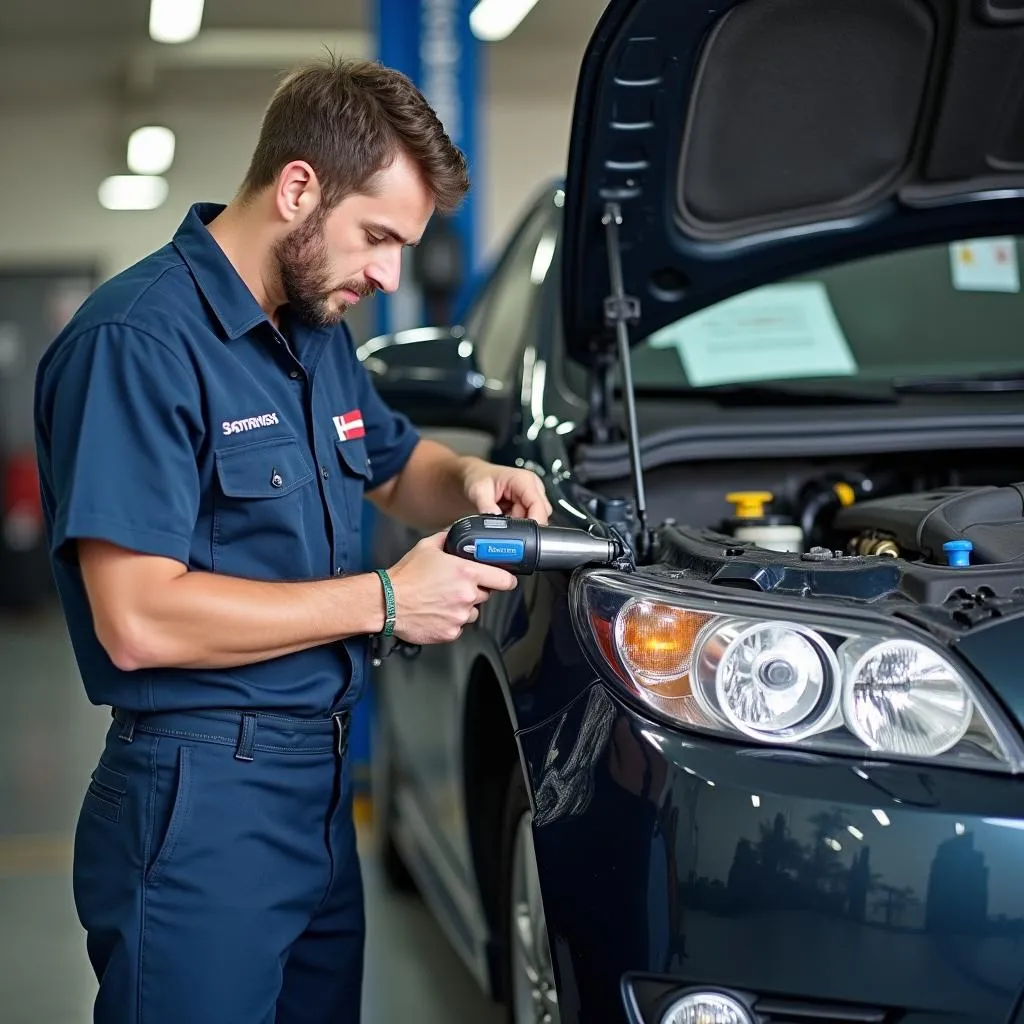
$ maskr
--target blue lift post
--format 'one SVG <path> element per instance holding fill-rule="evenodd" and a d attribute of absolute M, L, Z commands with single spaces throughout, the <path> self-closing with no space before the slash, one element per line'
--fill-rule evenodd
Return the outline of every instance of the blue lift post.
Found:
<path fill-rule="evenodd" d="M 462 248 L 467 286 L 475 279 L 482 247 L 480 207 L 481 157 L 481 94 L 483 87 L 483 55 L 481 45 L 469 28 L 469 15 L 478 0 L 371 0 L 379 61 L 404 73 L 420 88 L 439 116 L 453 142 L 467 157 L 473 187 L 452 220 Z M 402 283 L 396 294 L 375 300 L 378 334 L 424 325 L 425 308 L 408 263 L 403 268 Z"/>
<path fill-rule="evenodd" d="M 452 221 L 461 245 L 466 284 L 460 307 L 477 276 L 481 251 L 479 183 L 482 179 L 480 136 L 480 98 L 483 86 L 481 45 L 469 29 L 469 15 L 478 0 L 368 0 L 379 61 L 404 73 L 419 87 L 438 114 L 454 144 L 466 155 L 473 187 Z M 425 304 L 411 272 L 410 262 L 404 262 L 401 285 L 395 295 L 374 298 L 375 332 L 381 334 L 424 325 L 426 318 Z M 373 705 L 373 686 L 368 686 L 354 713 L 350 741 L 357 792 L 366 794 L 369 788 Z M 375 512 L 367 501 L 363 516 L 363 567 L 370 568 Z"/>

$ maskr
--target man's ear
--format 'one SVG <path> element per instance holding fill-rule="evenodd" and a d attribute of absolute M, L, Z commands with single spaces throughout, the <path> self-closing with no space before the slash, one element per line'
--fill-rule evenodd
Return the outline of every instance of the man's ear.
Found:
<path fill-rule="evenodd" d="M 318 207 L 321 197 L 321 190 L 316 173 L 306 161 L 294 160 L 285 165 L 278 177 L 275 195 L 275 206 L 280 217 L 289 225 L 304 221 Z"/>

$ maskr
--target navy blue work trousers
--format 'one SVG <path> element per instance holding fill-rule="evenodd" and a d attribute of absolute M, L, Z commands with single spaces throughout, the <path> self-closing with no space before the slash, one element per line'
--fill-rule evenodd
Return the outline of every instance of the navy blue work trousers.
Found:
<path fill-rule="evenodd" d="M 347 752 L 348 715 L 312 721 L 272 715 L 223 712 L 137 716 L 117 711 L 83 802 L 76 831 L 73 877 L 75 902 L 99 986 L 94 1012 L 95 1024 L 355 1024 L 360 1018 L 364 938 L 363 890 L 352 813 L 352 790 Z"/>

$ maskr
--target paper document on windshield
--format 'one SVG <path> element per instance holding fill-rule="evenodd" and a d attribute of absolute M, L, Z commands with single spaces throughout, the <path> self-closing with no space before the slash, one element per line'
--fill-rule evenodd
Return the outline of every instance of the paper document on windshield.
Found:
<path fill-rule="evenodd" d="M 697 387 L 757 381 L 848 375 L 857 373 L 857 364 L 834 313 L 825 286 L 818 282 L 801 282 L 765 286 L 720 303 L 673 324 L 651 336 L 649 343 L 654 347 L 676 347 L 690 385 Z"/>

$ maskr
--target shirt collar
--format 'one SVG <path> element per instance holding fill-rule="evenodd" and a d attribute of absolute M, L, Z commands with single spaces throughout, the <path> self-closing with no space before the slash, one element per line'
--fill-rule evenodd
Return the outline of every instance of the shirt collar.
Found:
<path fill-rule="evenodd" d="M 222 204 L 200 203 L 192 206 L 173 237 L 173 244 L 188 267 L 199 289 L 209 304 L 229 340 L 239 337 L 264 320 L 269 322 L 269 318 L 216 241 L 209 232 L 206 226 L 226 207 Z"/>

